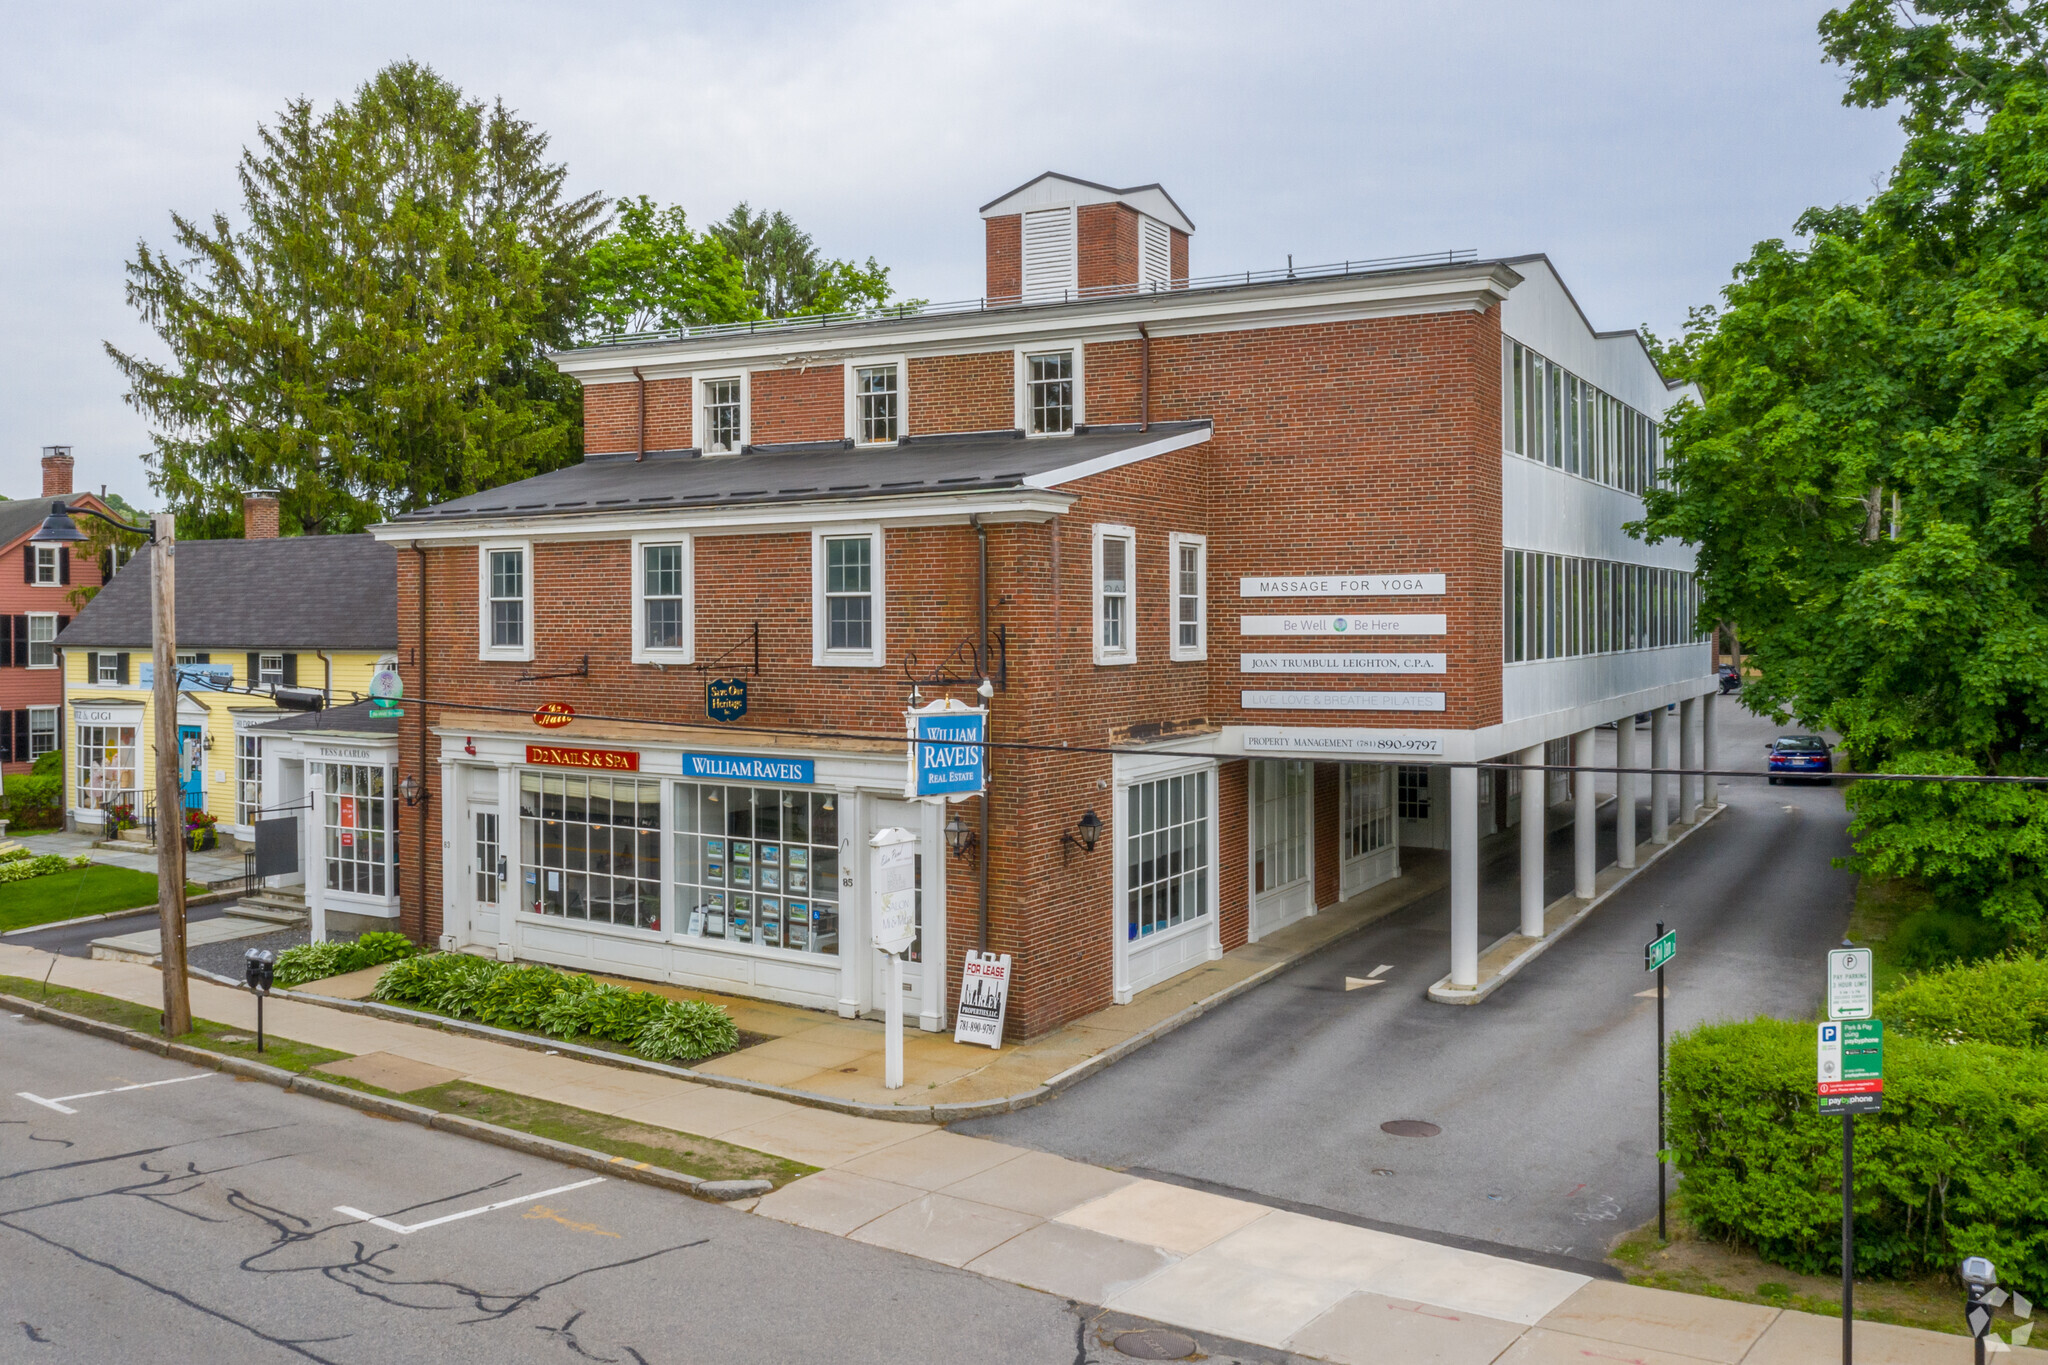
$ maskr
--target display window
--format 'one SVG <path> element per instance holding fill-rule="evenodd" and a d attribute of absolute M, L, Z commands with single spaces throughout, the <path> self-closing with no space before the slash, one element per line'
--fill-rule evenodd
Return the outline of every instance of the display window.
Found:
<path fill-rule="evenodd" d="M 523 908 L 533 913 L 656 931 L 661 930 L 660 783 L 651 779 L 599 777 L 529 771 L 520 776 L 521 878 Z"/>
<path fill-rule="evenodd" d="M 104 809 L 110 806 L 133 805 L 136 795 L 136 725 L 80 724 L 77 729 L 78 745 L 77 805 L 82 809 Z"/>
<path fill-rule="evenodd" d="M 809 954 L 836 955 L 839 950 L 840 857 L 838 799 L 835 793 L 720 784 L 678 783 L 674 784 L 676 909 L 679 931 L 688 936 Z"/>
<path fill-rule="evenodd" d="M 380 765 L 330 763 L 324 766 L 325 795 L 323 816 L 325 885 L 330 890 L 380 897 L 387 895 L 391 823 L 386 769 Z"/>
<path fill-rule="evenodd" d="M 1126 792 L 1125 853 L 1127 860 L 1127 938 L 1134 940 L 1205 917 L 1209 911 L 1209 791 L 1206 771 L 1129 785 Z"/>

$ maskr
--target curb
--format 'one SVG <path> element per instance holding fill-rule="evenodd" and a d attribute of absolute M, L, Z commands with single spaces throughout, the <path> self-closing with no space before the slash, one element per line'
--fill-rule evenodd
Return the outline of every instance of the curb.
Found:
<path fill-rule="evenodd" d="M 1447 974 L 1429 987 L 1425 997 L 1434 1003 L 1465 1007 L 1482 1003 L 1530 963 L 1536 960 L 1620 891 L 1730 807 L 1723 801 L 1709 807 L 1702 807 L 1692 822 L 1682 827 L 1671 825 L 1672 838 L 1662 845 L 1638 844 L 1653 850 L 1593 898 L 1586 901 L 1553 931 L 1529 943 L 1528 947 L 1505 963 L 1493 976 L 1471 989 L 1454 988 Z M 1505 935 L 1480 949 L 1480 957 L 1521 936 L 1518 932 Z M 1569 894 L 1559 900 L 1576 900 Z"/>
<path fill-rule="evenodd" d="M 519 1152 L 720 1203 L 769 1192 L 771 1182 L 740 1180 L 710 1181 L 624 1157 L 610 1156 L 585 1148 L 347 1087 L 268 1065 L 172 1041 L 121 1026 L 78 1016 L 18 997 L 0 994 L 0 1005 L 38 1020 L 202 1068 L 215 1070 L 387 1118 L 414 1123 Z"/>
<path fill-rule="evenodd" d="M 154 904 L 134 908 L 75 917 L 70 919 L 37 924 L 0 932 L 0 937 L 10 937 L 30 934 L 97 921 L 129 917 L 135 915 L 156 913 L 160 907 Z M 186 901 L 187 908 L 210 905 L 237 898 L 241 893 L 220 891 L 189 896 Z"/>

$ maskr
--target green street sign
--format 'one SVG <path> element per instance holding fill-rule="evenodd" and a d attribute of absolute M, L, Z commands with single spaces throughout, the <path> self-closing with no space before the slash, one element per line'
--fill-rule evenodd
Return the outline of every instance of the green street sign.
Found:
<path fill-rule="evenodd" d="M 1675 957 L 1677 949 L 1677 940 L 1676 931 L 1672 930 L 1646 945 L 1644 951 L 1645 969 L 1653 971 L 1664 966 Z"/>
<path fill-rule="evenodd" d="M 1842 1054 L 1841 1079 L 1845 1082 L 1881 1080 L 1883 1073 L 1883 1027 L 1880 1019 L 1846 1020 L 1841 1022 L 1841 1042 Z"/>

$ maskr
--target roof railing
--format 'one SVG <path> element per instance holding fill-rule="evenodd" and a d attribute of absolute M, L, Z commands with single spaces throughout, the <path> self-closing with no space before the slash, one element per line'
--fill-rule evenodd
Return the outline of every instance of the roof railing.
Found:
<path fill-rule="evenodd" d="M 656 330 L 604 334 L 581 343 L 579 349 L 747 334 L 776 333 L 1090 301 L 1107 298 L 1236 288 L 1265 283 L 1373 274 L 1430 267 L 1468 264 L 1477 259 L 1476 249 L 1464 248 L 1427 253 L 1203 276 L 1171 281 L 1095 286 L 944 302 L 906 302 L 870 310 L 794 316 Z"/>

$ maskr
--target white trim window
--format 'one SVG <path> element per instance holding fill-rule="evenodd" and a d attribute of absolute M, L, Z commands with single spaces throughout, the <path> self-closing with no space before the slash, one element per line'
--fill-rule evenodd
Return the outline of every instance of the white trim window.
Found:
<path fill-rule="evenodd" d="M 261 815 L 261 774 L 262 768 L 261 737 L 247 734 L 237 735 L 236 825 L 246 827 L 252 826 Z"/>
<path fill-rule="evenodd" d="M 1207 658 L 1206 573 L 1206 536 L 1176 532 L 1169 537 L 1173 583 L 1173 633 L 1170 656 L 1174 661 L 1199 661 Z"/>
<path fill-rule="evenodd" d="M 258 655 L 258 675 L 253 681 L 256 686 L 275 688 L 285 686 L 285 656 L 281 653 L 263 653 Z"/>
<path fill-rule="evenodd" d="M 32 760 L 58 748 L 58 724 L 59 708 L 53 706 L 29 707 L 29 758 Z"/>
<path fill-rule="evenodd" d="M 480 616 L 479 660 L 530 661 L 533 657 L 533 583 L 531 542 L 485 542 L 478 551 Z"/>
<path fill-rule="evenodd" d="M 33 556 L 31 584 L 41 586 L 59 585 L 61 581 L 59 547 L 54 545 L 33 545 L 27 548 Z"/>
<path fill-rule="evenodd" d="M 1084 421 L 1082 352 L 1079 346 L 1039 350 L 1018 349 L 1017 360 L 1018 425 L 1031 437 L 1068 436 Z"/>
<path fill-rule="evenodd" d="M 813 562 L 814 666 L 881 666 L 885 658 L 884 537 L 879 526 L 813 532 Z"/>
<path fill-rule="evenodd" d="M 1126 939 L 1133 941 L 1203 919 L 1210 912 L 1210 794 L 1208 769 L 1130 785 L 1126 788 L 1123 851 L 1126 861 Z"/>
<path fill-rule="evenodd" d="M 56 650 L 54 643 L 57 631 L 57 616 L 53 613 L 30 613 L 28 617 L 28 667 L 33 668 L 51 669 L 57 666 Z"/>
<path fill-rule="evenodd" d="M 1134 621 L 1135 531 L 1126 525 L 1096 524 L 1093 529 L 1093 578 L 1092 583 L 1093 657 L 1096 664 L 1126 664 L 1135 661 Z"/>
<path fill-rule="evenodd" d="M 890 445 L 896 442 L 903 431 L 902 414 L 904 364 L 892 359 L 847 366 L 849 389 L 849 430 L 856 445 Z"/>
<path fill-rule="evenodd" d="M 746 372 L 697 378 L 694 384 L 697 400 L 695 407 L 695 445 L 703 455 L 738 454 L 749 441 L 749 388 Z"/>
<path fill-rule="evenodd" d="M 689 664 L 694 661 L 694 570 L 692 538 L 686 536 L 636 537 L 632 543 L 633 565 L 633 662 Z"/>
<path fill-rule="evenodd" d="M 87 656 L 93 661 L 92 672 L 92 680 L 97 686 L 120 685 L 120 655 L 116 652 L 98 652 Z"/>

